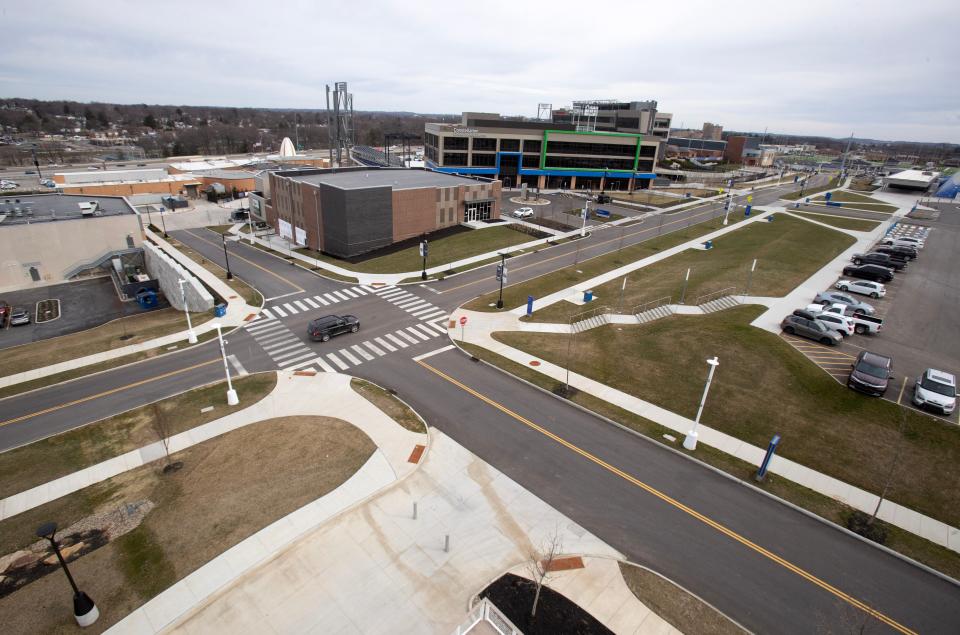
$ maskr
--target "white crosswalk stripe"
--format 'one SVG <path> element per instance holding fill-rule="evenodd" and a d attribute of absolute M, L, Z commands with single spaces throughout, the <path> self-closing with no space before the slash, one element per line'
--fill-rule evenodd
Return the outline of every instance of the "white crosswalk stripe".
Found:
<path fill-rule="evenodd" d="M 327 300 L 330 304 L 334 304 L 340 301 L 340 299 L 330 293 L 325 293 L 327 294 L 323 294 L 323 297 L 327 299 Z"/>
<path fill-rule="evenodd" d="M 284 361 L 278 362 L 278 367 L 284 368 L 298 361 L 309 358 L 315 355 L 313 352 L 308 351 L 305 355 L 299 357 Z"/>
<path fill-rule="evenodd" d="M 274 343 L 285 341 L 288 341 L 290 334 L 288 331 L 276 331 L 254 338 L 261 347 Z"/>
<path fill-rule="evenodd" d="M 416 339 L 402 330 L 399 330 L 395 332 L 402 337 L 410 343 L 415 345 L 421 343 Z"/>
<path fill-rule="evenodd" d="M 345 348 L 340 350 L 336 352 L 342 356 L 355 365 L 359 365 L 363 362 L 353 355 Z"/>
<path fill-rule="evenodd" d="M 296 299 L 293 303 L 300 309 L 303 311 L 308 311 L 309 307 L 301 301 Z"/>
<path fill-rule="evenodd" d="M 386 353 L 369 341 L 365 341 L 361 344 L 373 352 L 378 356 L 382 356 Z"/>
<path fill-rule="evenodd" d="M 381 346 L 386 349 L 390 352 L 395 352 L 397 349 L 393 346 L 385 341 L 382 337 L 377 337 L 373 339 Z"/>
<path fill-rule="evenodd" d="M 293 348 L 300 347 L 304 344 L 299 339 L 293 338 L 285 338 L 277 342 L 266 345 L 261 345 L 264 350 L 270 355 L 276 358 L 276 354 L 289 350 Z"/>
<path fill-rule="evenodd" d="M 277 354 L 272 355 L 272 358 L 276 361 L 284 360 L 297 355 L 301 355 L 301 356 L 305 353 L 310 353 L 311 355 L 315 355 L 307 347 L 300 345 L 297 349 Z"/>
<path fill-rule="evenodd" d="M 445 314 L 445 311 L 441 310 L 436 310 L 418 315 L 414 314 L 420 319 L 426 321 L 432 320 Z"/>
<path fill-rule="evenodd" d="M 420 330 L 424 332 L 428 337 L 436 337 L 437 333 L 433 331 L 423 324 L 418 324 L 410 328 L 415 328 Z"/>
<path fill-rule="evenodd" d="M 437 313 L 437 309 L 432 305 L 427 304 L 426 308 L 420 307 L 414 310 L 408 310 L 413 317 L 417 317 L 419 319 L 428 319 L 425 317 L 428 313 L 432 315 Z"/>
<path fill-rule="evenodd" d="M 250 324 L 245 328 L 252 333 L 257 333 L 267 331 L 282 326 L 278 321 L 262 321 Z"/>
<path fill-rule="evenodd" d="M 349 297 L 339 291 L 332 291 L 331 294 L 332 294 L 336 297 L 337 297 L 341 300 L 347 300 L 350 298 Z"/>
<path fill-rule="evenodd" d="M 335 369 L 324 361 L 322 358 L 318 357 L 313 361 L 318 364 L 323 371 L 328 372 L 335 372 Z"/>
<path fill-rule="evenodd" d="M 406 327 L 405 331 L 410 333 L 418 337 L 424 341 L 426 341 L 430 338 L 419 331 L 411 327 Z"/>
<path fill-rule="evenodd" d="M 265 308 L 261 310 L 260 315 L 265 317 L 268 319 L 272 319 L 275 317 L 270 313 L 269 309 Z"/>
<path fill-rule="evenodd" d="M 350 347 L 366 360 L 370 361 L 374 359 L 374 357 L 358 345 L 353 345 Z"/>
<path fill-rule="evenodd" d="M 319 309 L 320 305 L 313 301 L 312 299 L 308 298 L 304 298 L 303 302 L 304 302 L 312 308 L 315 309 Z"/>
<path fill-rule="evenodd" d="M 353 293 L 351 290 L 345 289 L 341 289 L 339 292 L 342 294 L 346 295 L 350 298 L 354 298 L 359 297 L 358 294 Z"/>
<path fill-rule="evenodd" d="M 393 303 L 398 307 L 404 309 L 408 307 L 413 306 L 419 304 L 426 304 L 426 302 L 417 297 L 409 298 L 399 302 Z"/>
<path fill-rule="evenodd" d="M 283 306 L 284 310 L 287 311 L 293 315 L 296 315 L 300 311 L 290 303 L 285 303 Z"/>
<path fill-rule="evenodd" d="M 448 328 L 444 325 L 433 322 L 427 322 L 426 324 L 431 327 L 437 330 L 441 334 L 445 334 L 448 332 Z"/>
<path fill-rule="evenodd" d="M 338 358 L 335 354 L 331 353 L 327 353 L 327 358 L 331 360 L 335 364 L 342 370 L 346 370 L 350 367 Z"/>
<path fill-rule="evenodd" d="M 405 348 L 409 345 L 405 341 L 392 334 L 385 334 L 385 337 L 395 344 L 401 348 Z"/>
<path fill-rule="evenodd" d="M 271 309 L 276 313 L 282 318 L 282 317 L 286 317 L 288 315 L 279 307 L 275 306 Z"/>
<path fill-rule="evenodd" d="M 355 287 L 351 288 L 351 291 L 358 294 L 359 295 L 367 295 L 368 291 L 363 287 L 357 286 L 359 287 Z"/>
<path fill-rule="evenodd" d="M 329 302 L 322 297 L 318 295 L 319 296 L 314 296 L 314 300 L 320 303 L 324 306 L 328 306 Z"/>

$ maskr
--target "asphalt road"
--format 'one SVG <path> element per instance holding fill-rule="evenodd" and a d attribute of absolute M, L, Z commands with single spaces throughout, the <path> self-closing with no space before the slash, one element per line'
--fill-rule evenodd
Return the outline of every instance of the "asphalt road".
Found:
<path fill-rule="evenodd" d="M 394 389 L 431 423 L 628 556 L 676 580 L 756 632 L 798 633 L 816 630 L 854 630 L 870 610 L 883 617 L 877 630 L 890 630 L 890 621 L 909 631 L 955 633 L 960 631 L 960 589 L 717 474 L 685 457 L 624 432 L 577 408 L 451 350 L 416 363 L 411 358 L 449 343 L 441 336 L 364 362 L 346 371 Z M 212 342 L 127 367 L 0 401 L 0 449 L 92 421 L 221 377 L 217 346 Z M 254 285 L 285 296 L 268 304 L 268 310 L 319 294 L 352 287 L 320 278 L 246 245 L 231 245 L 231 268 Z M 305 311 L 275 320 L 312 350 L 328 350 L 305 339 L 306 320 L 320 312 L 356 313 L 364 328 L 357 334 L 338 337 L 328 344 L 344 348 L 419 321 L 408 312 L 380 295 L 368 293 L 315 312 Z M 440 294 L 416 285 L 403 288 L 448 311 L 466 300 L 495 288 L 491 266 L 429 285 Z M 521 281 L 572 263 L 576 245 L 563 245 L 541 253 L 511 258 L 511 282 Z M 228 348 L 249 372 L 276 368 L 250 327 L 230 334 Z M 617 249 L 617 230 L 603 229 L 580 243 L 580 258 Z M 196 230 L 182 238 L 212 260 L 223 257 L 215 234 Z M 657 225 L 647 222 L 624 231 L 625 245 L 657 235 Z M 755 194 L 758 206 L 776 193 Z M 682 212 L 664 219 L 681 219 Z"/>

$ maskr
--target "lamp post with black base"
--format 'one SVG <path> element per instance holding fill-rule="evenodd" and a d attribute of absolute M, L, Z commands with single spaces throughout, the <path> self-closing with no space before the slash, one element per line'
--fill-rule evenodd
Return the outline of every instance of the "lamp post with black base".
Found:
<path fill-rule="evenodd" d="M 55 522 L 49 522 L 36 529 L 36 536 L 49 540 L 52 548 L 73 590 L 74 616 L 79 626 L 86 627 L 95 623 L 99 617 L 99 611 L 92 599 L 84 592 L 80 590 L 75 582 L 61 553 L 55 537 L 57 526 Z"/>

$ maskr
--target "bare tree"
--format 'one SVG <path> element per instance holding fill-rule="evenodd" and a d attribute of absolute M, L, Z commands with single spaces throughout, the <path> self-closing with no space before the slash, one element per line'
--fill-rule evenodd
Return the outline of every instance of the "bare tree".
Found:
<path fill-rule="evenodd" d="M 534 599 L 531 610 L 530 618 L 534 620 L 543 584 L 550 578 L 553 568 L 553 564 L 563 551 L 562 539 L 559 534 L 559 530 L 555 529 L 551 535 L 547 537 L 539 550 L 535 548 L 531 549 L 527 566 L 528 571 L 536 586 Z"/>
<path fill-rule="evenodd" d="M 153 413 L 152 426 L 163 446 L 165 454 L 165 463 L 162 471 L 166 473 L 180 469 L 182 466 L 182 462 L 171 462 L 170 455 L 170 442 L 171 430 L 163 413 L 159 403 L 154 403 L 152 407 Z"/>

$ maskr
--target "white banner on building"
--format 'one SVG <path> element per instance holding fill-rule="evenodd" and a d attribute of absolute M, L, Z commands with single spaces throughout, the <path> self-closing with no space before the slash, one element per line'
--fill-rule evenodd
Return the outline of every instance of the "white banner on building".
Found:
<path fill-rule="evenodd" d="M 296 244 L 302 245 L 306 246 L 306 234 L 305 230 L 295 226 L 295 240 Z"/>
<path fill-rule="evenodd" d="M 292 231 L 292 227 L 290 223 L 282 219 L 278 219 L 279 225 L 279 233 L 282 238 L 292 239 L 293 236 Z"/>

